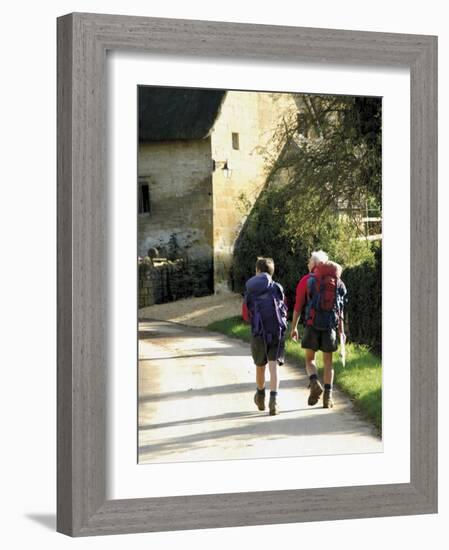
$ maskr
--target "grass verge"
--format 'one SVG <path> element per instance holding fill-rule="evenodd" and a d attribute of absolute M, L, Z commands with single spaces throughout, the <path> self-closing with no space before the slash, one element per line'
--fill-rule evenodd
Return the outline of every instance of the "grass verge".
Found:
<path fill-rule="evenodd" d="M 334 367 L 336 385 L 351 398 L 356 408 L 369 420 L 373 422 L 379 434 L 381 434 L 382 424 L 382 382 L 381 359 L 369 351 L 366 346 L 348 343 L 346 347 L 346 367 L 342 366 L 339 356 L 335 355 Z M 250 336 L 250 326 L 238 316 L 211 323 L 207 328 L 212 331 L 220 332 L 230 337 L 249 342 Z M 304 354 L 302 348 L 294 341 L 287 339 L 286 346 L 286 358 L 304 368 Z M 322 373 L 321 354 L 317 354 L 317 367 Z"/>

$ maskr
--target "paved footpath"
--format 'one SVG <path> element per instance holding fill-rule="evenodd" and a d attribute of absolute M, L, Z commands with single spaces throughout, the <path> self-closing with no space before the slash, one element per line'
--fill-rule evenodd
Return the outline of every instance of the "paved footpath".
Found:
<path fill-rule="evenodd" d="M 382 452 L 382 442 L 375 434 L 373 428 L 355 413 L 349 400 L 340 393 L 335 391 L 335 408 L 323 410 L 321 400 L 314 408 L 307 405 L 307 379 L 303 370 L 297 366 L 287 364 L 280 368 L 280 415 L 270 417 L 267 411 L 258 411 L 253 402 L 255 387 L 255 373 L 249 353 L 249 344 L 203 329 L 164 321 L 141 320 L 139 326 L 139 463 L 192 461 Z"/>

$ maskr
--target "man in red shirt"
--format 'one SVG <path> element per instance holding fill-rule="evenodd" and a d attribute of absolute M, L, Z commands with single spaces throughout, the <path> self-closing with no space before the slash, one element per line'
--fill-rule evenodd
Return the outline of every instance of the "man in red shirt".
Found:
<path fill-rule="evenodd" d="M 306 314 L 304 333 L 301 344 L 305 352 L 306 371 L 310 382 L 310 391 L 308 402 L 310 406 L 316 405 L 323 391 L 323 386 L 319 382 L 315 359 L 316 351 L 320 350 L 323 352 L 324 380 L 324 385 L 323 408 L 333 408 L 332 391 L 334 372 L 332 365 L 333 352 L 338 349 L 337 334 L 336 327 L 325 330 L 317 330 L 313 325 L 313 319 Z M 320 278 L 326 275 L 340 279 L 341 267 L 333 262 L 329 262 L 327 254 L 321 250 L 312 253 L 308 265 L 309 273 L 300 279 L 296 289 L 296 297 L 293 316 L 291 334 L 291 339 L 298 340 L 298 332 L 297 328 L 298 322 L 304 310 L 308 305 L 308 284 L 310 277 Z M 347 292 L 343 284 L 340 280 L 336 291 L 340 294 L 341 301 Z"/>

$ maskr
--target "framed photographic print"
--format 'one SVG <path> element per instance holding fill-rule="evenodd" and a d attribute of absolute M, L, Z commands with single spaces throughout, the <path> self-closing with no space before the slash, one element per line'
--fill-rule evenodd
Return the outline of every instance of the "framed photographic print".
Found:
<path fill-rule="evenodd" d="M 72 13 L 58 19 L 58 531 L 76 536 L 266 524 L 437 512 L 437 492 L 436 211 L 437 37 Z"/>

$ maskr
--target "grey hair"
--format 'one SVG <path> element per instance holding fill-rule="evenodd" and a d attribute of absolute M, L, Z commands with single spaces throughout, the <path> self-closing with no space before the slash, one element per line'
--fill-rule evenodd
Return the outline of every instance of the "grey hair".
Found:
<path fill-rule="evenodd" d="M 336 274 L 338 278 L 340 278 L 342 274 L 343 270 L 343 267 L 339 264 L 335 262 L 331 261 L 328 261 L 327 263 L 335 268 Z"/>
<path fill-rule="evenodd" d="M 316 251 L 311 252 L 310 261 L 314 266 L 316 266 L 323 263 L 327 263 L 328 261 L 328 255 L 323 250 L 320 250 Z"/>

